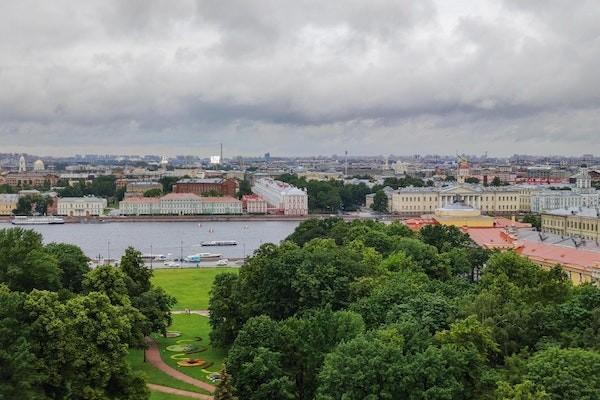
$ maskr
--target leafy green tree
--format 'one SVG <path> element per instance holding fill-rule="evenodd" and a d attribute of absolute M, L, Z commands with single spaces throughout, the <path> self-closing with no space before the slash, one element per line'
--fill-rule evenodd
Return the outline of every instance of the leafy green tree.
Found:
<path fill-rule="evenodd" d="M 548 393 L 552 399 L 593 399 L 600 398 L 600 354 L 596 352 L 582 349 L 563 349 L 553 347 L 540 351 L 533 355 L 527 365 L 527 372 L 525 379 L 530 380 Z"/>
<path fill-rule="evenodd" d="M 446 264 L 438 262 L 438 252 L 436 247 L 427 244 L 417 239 L 409 238 L 401 238 L 395 242 L 395 249 L 403 252 L 408 256 L 410 256 L 419 267 L 428 275 L 433 278 L 448 278 L 450 275 L 450 267 Z"/>
<path fill-rule="evenodd" d="M 62 287 L 67 289 L 75 293 L 80 293 L 83 289 L 82 285 L 83 277 L 90 269 L 88 263 L 88 258 L 78 246 L 62 243 L 51 243 L 46 246 L 46 250 L 58 260 L 58 265 L 62 273 L 61 272 Z"/>
<path fill-rule="evenodd" d="M 480 182 L 480 180 L 476 177 L 469 177 L 465 178 L 465 183 L 474 184 L 479 184 Z"/>
<path fill-rule="evenodd" d="M 281 331 L 284 338 L 283 351 L 284 356 L 283 368 L 289 376 L 294 377 L 296 397 L 300 399 L 313 399 L 317 386 L 317 377 L 323 363 L 325 355 L 330 352 L 340 343 L 351 339 L 364 332 L 364 324 L 359 314 L 343 311 L 334 312 L 329 309 L 308 312 L 298 317 L 293 317 L 281 323 Z"/>
<path fill-rule="evenodd" d="M 238 397 L 234 395 L 235 391 L 231 383 L 231 377 L 224 368 L 220 373 L 221 377 L 213 396 L 215 400 L 238 400 Z"/>
<path fill-rule="evenodd" d="M 143 326 L 142 331 L 145 336 L 149 335 L 153 332 L 157 332 L 166 335 L 167 329 L 172 323 L 171 308 L 176 303 L 176 299 L 172 296 L 168 295 L 162 288 L 153 286 L 150 289 L 131 299 L 133 305 L 145 318 L 143 322 Z"/>
<path fill-rule="evenodd" d="M 16 399 L 20 398 L 35 399 L 44 399 L 41 383 L 45 380 L 45 375 L 36 368 L 39 361 L 32 351 L 27 339 L 28 327 L 21 323 L 18 318 L 22 310 L 25 296 L 21 293 L 10 291 L 6 285 L 0 285 L 0 399 Z"/>
<path fill-rule="evenodd" d="M 45 250 L 42 241 L 41 235 L 33 231 L 18 228 L 0 230 L 0 282 L 4 282 L 11 290 L 24 291 L 29 291 L 34 288 L 53 290 L 58 290 L 61 285 L 61 272 L 56 258 Z"/>
<path fill-rule="evenodd" d="M 162 192 L 166 194 L 172 192 L 173 188 L 173 186 L 179 179 L 178 177 L 164 176 L 159 181 L 162 185 Z"/>
<path fill-rule="evenodd" d="M 128 247 L 122 257 L 119 266 L 125 275 L 125 279 L 130 297 L 136 297 L 149 290 L 151 285 L 152 270 L 146 266 L 143 260 L 141 252 L 132 247 Z"/>
<path fill-rule="evenodd" d="M 264 386 L 269 387 L 268 393 L 300 399 L 312 399 L 317 386 L 317 377 L 326 354 L 335 348 L 339 343 L 353 338 L 364 331 L 364 325 L 360 317 L 353 313 L 343 311 L 335 312 L 330 309 L 324 309 L 310 312 L 278 322 L 264 316 L 252 318 L 244 325 L 229 353 L 227 367 L 233 376 L 232 382 L 241 398 L 259 398 L 256 393 L 265 393 Z M 261 370 L 267 367 L 270 369 L 269 374 Z"/>
<path fill-rule="evenodd" d="M 220 347 L 225 347 L 233 343 L 238 332 L 242 326 L 244 320 L 240 308 L 240 300 L 238 297 L 238 275 L 234 273 L 220 273 L 215 277 L 210 294 L 209 303 L 209 319 L 211 327 L 210 338 L 213 345 Z"/>
<path fill-rule="evenodd" d="M 531 224 L 537 231 L 541 231 L 541 216 L 530 213 L 526 214 L 522 217 L 522 222 Z"/>
<path fill-rule="evenodd" d="M 530 381 L 526 381 L 515 385 L 511 385 L 507 382 L 501 381 L 498 385 L 495 395 L 495 400 L 550 400 L 551 398 L 544 390 L 536 388 L 534 384 Z"/>
<path fill-rule="evenodd" d="M 490 186 L 503 186 L 507 185 L 506 183 L 501 180 L 498 176 L 495 176 L 490 184 Z"/>
<path fill-rule="evenodd" d="M 278 323 L 266 316 L 250 318 L 239 333 L 228 355 L 226 363 L 227 369 L 232 375 L 232 383 L 241 398 L 252 400 L 264 400 L 276 398 L 281 399 L 293 399 L 293 382 L 282 369 L 283 355 L 280 351 L 271 350 L 281 348 L 282 338 L 280 328 Z"/>
<path fill-rule="evenodd" d="M 83 288 L 86 293 L 95 292 L 99 292 L 105 294 L 113 305 L 123 306 L 127 306 L 131 304 L 129 297 L 125 280 L 125 274 L 119 269 L 111 265 L 101 265 L 89 271 L 84 277 L 83 282 Z"/>
<path fill-rule="evenodd" d="M 318 238 L 325 238 L 330 236 L 333 228 L 340 224 L 346 225 L 341 218 L 334 217 L 330 218 L 320 219 L 312 218 L 301 222 L 294 231 L 286 238 L 289 240 L 301 246 L 313 239 Z"/>
<path fill-rule="evenodd" d="M 47 198 L 40 195 L 28 195 L 19 197 L 16 208 L 13 210 L 13 214 L 17 215 L 30 216 L 35 214 L 44 215 L 47 213 L 48 202 Z"/>
<path fill-rule="evenodd" d="M 77 296 L 62 303 L 56 293 L 34 291 L 27 296 L 21 315 L 24 324 L 29 327 L 30 332 L 28 336 L 32 351 L 41 362 L 37 365 L 45 377 L 43 389 L 48 398 L 98 399 L 109 398 L 148 399 L 148 391 L 142 378 L 132 372 L 126 361 L 127 345 L 132 327 L 127 315 L 120 307 L 112 305 L 107 296 L 101 293 L 91 293 L 85 296 Z"/>
<path fill-rule="evenodd" d="M 87 194 L 93 195 L 95 196 L 108 198 L 109 197 L 114 197 L 116 190 L 116 177 L 112 175 L 107 175 L 103 176 L 99 176 L 94 179 L 91 184 L 86 190 Z"/>
<path fill-rule="evenodd" d="M 448 251 L 457 248 L 461 248 L 471 246 L 472 242 L 468 235 L 463 232 L 458 228 L 454 226 L 438 225 L 426 225 L 419 230 L 419 235 L 422 241 L 437 248 L 439 252 Z"/>
<path fill-rule="evenodd" d="M 162 194 L 162 190 L 157 188 L 153 188 L 155 189 L 150 189 L 144 192 L 143 196 L 146 197 L 160 197 Z"/>
<path fill-rule="evenodd" d="M 240 199 L 245 195 L 253 194 L 252 193 L 252 189 L 250 181 L 246 179 L 243 179 L 243 180 L 239 182 L 238 192 L 237 194 L 239 199 Z"/>
<path fill-rule="evenodd" d="M 373 210 L 378 212 L 387 213 L 388 211 L 388 198 L 384 191 L 382 190 L 378 190 L 375 194 L 373 201 L 372 208 Z"/>

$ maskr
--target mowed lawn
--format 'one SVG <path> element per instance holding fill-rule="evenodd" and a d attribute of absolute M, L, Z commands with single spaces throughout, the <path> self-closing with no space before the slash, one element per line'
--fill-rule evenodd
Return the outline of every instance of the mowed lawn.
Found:
<path fill-rule="evenodd" d="M 204 310 L 208 308 L 209 293 L 216 275 L 223 272 L 238 272 L 240 268 L 214 267 L 202 267 L 198 268 L 158 269 L 153 271 L 152 283 L 163 288 L 168 293 L 176 298 L 177 302 L 172 310 L 182 310 L 186 309 L 195 310 Z"/>

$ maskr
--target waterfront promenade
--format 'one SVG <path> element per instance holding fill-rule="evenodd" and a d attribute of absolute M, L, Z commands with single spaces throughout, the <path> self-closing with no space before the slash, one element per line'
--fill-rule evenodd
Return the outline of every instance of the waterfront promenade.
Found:
<path fill-rule="evenodd" d="M 373 219 L 396 220 L 406 219 L 407 218 L 389 214 L 384 215 L 368 214 L 356 214 L 311 214 L 304 216 L 264 215 L 251 215 L 247 214 L 241 215 L 153 215 L 127 216 L 99 216 L 77 217 L 62 217 L 66 223 L 98 223 L 121 222 L 219 222 L 284 221 L 293 221 L 300 222 L 307 219 L 316 218 L 320 219 L 334 217 L 338 217 L 348 221 L 360 219 Z M 14 217 L 10 216 L 0 216 L 0 221 L 8 222 Z"/>

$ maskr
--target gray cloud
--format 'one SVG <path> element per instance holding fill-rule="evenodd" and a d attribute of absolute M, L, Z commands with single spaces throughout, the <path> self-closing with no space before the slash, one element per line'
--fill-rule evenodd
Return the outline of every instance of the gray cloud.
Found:
<path fill-rule="evenodd" d="M 595 2 L 529 1 L 363 1 L 325 2 L 313 0 L 280 1 L 113 1 L 65 2 L 7 1 L 0 16 L 0 139 L 7 150 L 60 154 L 76 152 L 183 153 L 211 154 L 216 143 L 223 141 L 229 154 L 315 154 L 340 153 L 346 148 L 355 153 L 368 154 L 429 152 L 552 153 L 575 154 L 592 151 L 600 144 L 599 121 L 600 9 Z"/>

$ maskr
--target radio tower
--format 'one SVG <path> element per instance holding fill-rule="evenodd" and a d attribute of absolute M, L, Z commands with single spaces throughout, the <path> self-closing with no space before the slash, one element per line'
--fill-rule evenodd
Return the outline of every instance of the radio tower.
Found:
<path fill-rule="evenodd" d="M 220 163 L 223 164 L 223 145 L 221 141 L 220 146 Z"/>

